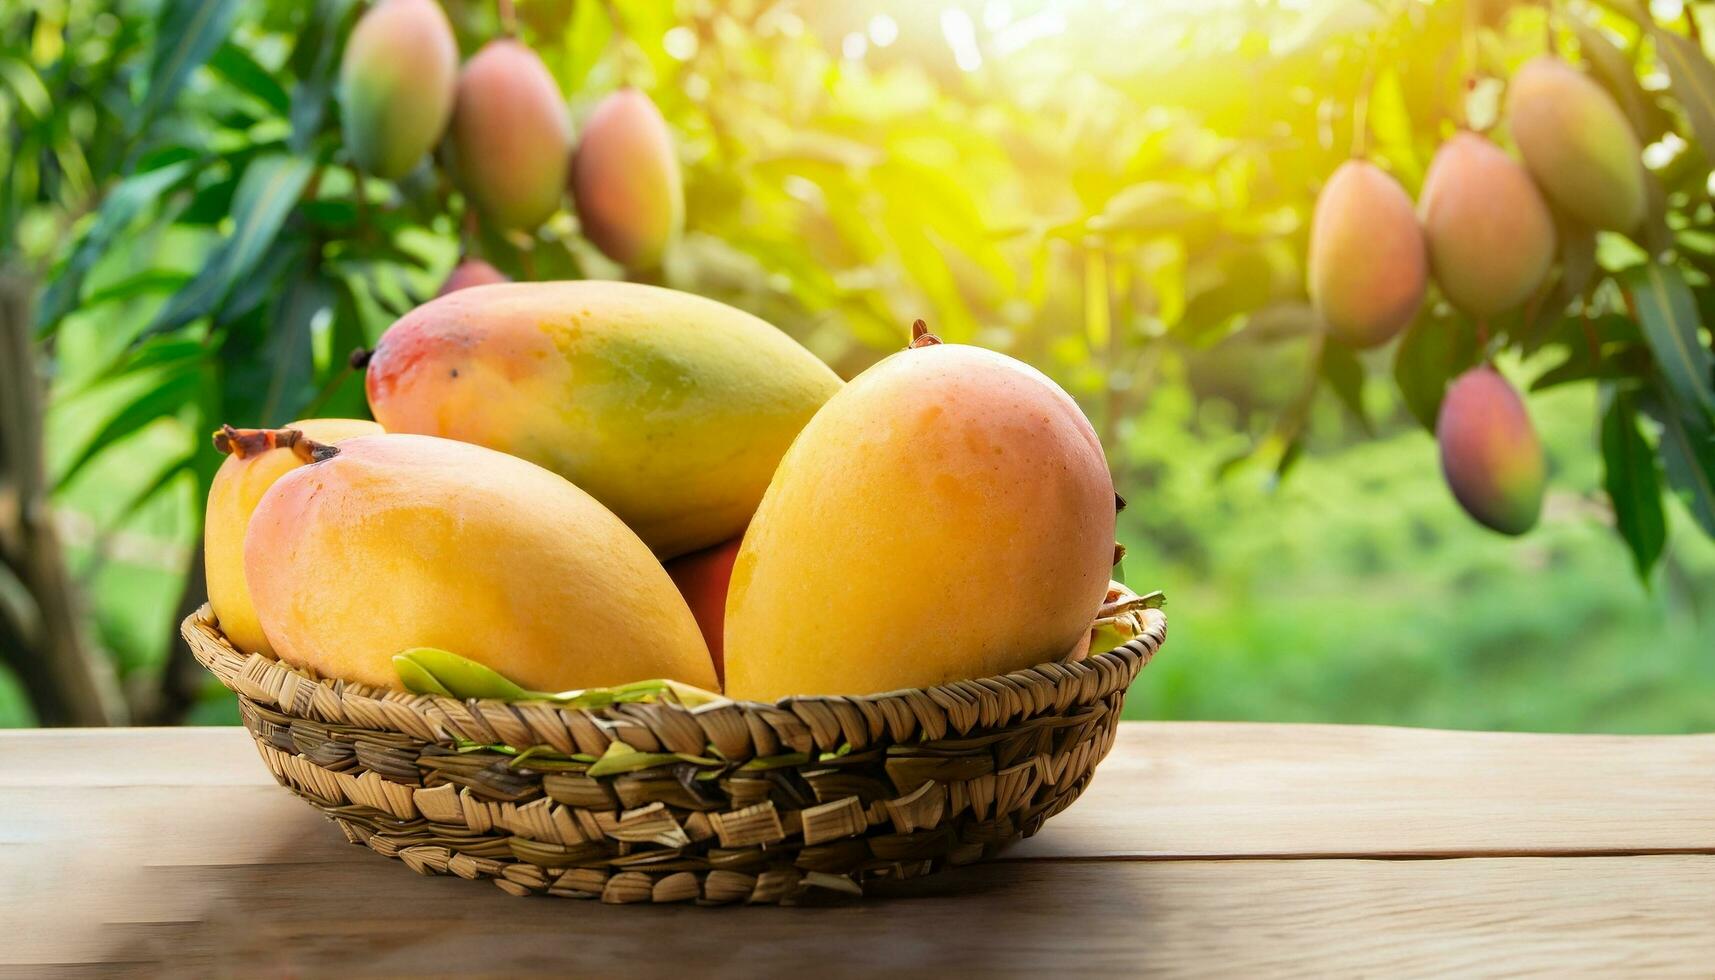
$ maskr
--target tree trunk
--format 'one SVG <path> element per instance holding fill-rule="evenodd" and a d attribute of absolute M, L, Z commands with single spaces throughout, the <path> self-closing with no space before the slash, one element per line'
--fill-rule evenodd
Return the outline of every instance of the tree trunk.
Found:
<path fill-rule="evenodd" d="M 110 662 L 88 642 L 85 621 L 54 529 L 44 464 L 42 394 L 32 347 L 27 282 L 14 274 L 0 270 L 0 654 L 24 686 L 40 724 L 52 726 L 100 726 L 126 723 L 126 710 Z"/>

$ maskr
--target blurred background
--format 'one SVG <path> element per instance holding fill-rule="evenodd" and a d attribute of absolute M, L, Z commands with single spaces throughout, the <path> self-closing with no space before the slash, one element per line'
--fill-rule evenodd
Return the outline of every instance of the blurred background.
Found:
<path fill-rule="evenodd" d="M 0 5 L 0 725 L 101 721 L 235 723 L 237 706 L 185 655 L 179 619 L 202 602 L 201 502 L 219 459 L 207 438 L 219 424 L 366 414 L 361 378 L 346 362 L 401 314 L 433 295 L 462 254 L 479 255 L 516 279 L 629 276 L 684 288 L 754 311 L 800 340 L 847 378 L 900 345 L 921 316 L 949 340 L 990 345 L 1060 380 L 1093 419 L 1130 507 L 1120 517 L 1133 587 L 1166 589 L 1174 638 L 1125 703 L 1128 717 L 1301 720 L 1552 731 L 1679 732 L 1715 728 L 1715 510 L 1671 454 L 1672 420 L 1639 417 L 1645 470 L 1644 501 L 1615 508 L 1615 479 L 1635 489 L 1644 471 L 1603 438 L 1604 405 L 1657 377 L 1646 353 L 1572 363 L 1592 322 L 1627 323 L 1624 271 L 1661 255 L 1673 271 L 1680 325 L 1706 351 L 1701 310 L 1715 311 L 1708 141 L 1715 139 L 1715 71 L 1701 48 L 1710 11 L 1679 3 L 1502 0 L 446 0 L 465 57 L 508 28 L 555 74 L 576 134 L 597 102 L 624 85 L 654 99 L 672 132 L 687 199 L 683 231 L 657 269 L 628 271 L 605 259 L 566 209 L 533 234 L 506 235 L 469 221 L 446 168 L 429 160 L 397 182 L 363 178 L 349 165 L 334 91 L 341 47 L 361 0 L 6 0 Z M 1627 109 L 1653 177 L 1656 223 L 1646 246 L 1606 233 L 1590 241 L 1592 272 L 1495 330 L 1507 338 L 1497 364 L 1522 391 L 1548 451 L 1549 489 L 1543 521 L 1518 539 L 1483 530 L 1457 507 L 1440 473 L 1432 422 L 1441 386 L 1464 363 L 1426 337 L 1475 335 L 1433 294 L 1418 323 L 1396 344 L 1360 353 L 1327 341 L 1304 292 L 1310 210 L 1325 178 L 1359 146 L 1415 195 L 1435 147 L 1460 124 L 1495 127 L 1505 77 L 1545 49 L 1586 67 Z"/>

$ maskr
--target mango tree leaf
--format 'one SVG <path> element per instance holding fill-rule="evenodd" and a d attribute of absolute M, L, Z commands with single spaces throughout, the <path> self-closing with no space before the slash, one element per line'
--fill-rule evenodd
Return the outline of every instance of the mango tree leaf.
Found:
<path fill-rule="evenodd" d="M 175 414 L 186 404 L 198 398 L 202 384 L 200 361 L 192 362 L 163 372 L 158 382 L 145 388 L 131 401 L 119 409 L 73 457 L 55 481 L 56 490 L 65 486 L 93 459 L 113 444 L 135 433 L 161 417 Z"/>
<path fill-rule="evenodd" d="M 1604 463 L 1604 485 L 1613 506 L 1617 529 L 1630 548 L 1639 579 L 1645 579 L 1661 555 L 1666 540 L 1666 526 L 1655 454 L 1638 426 L 1636 396 L 1630 391 L 1605 385 L 1601 426 L 1601 441 Z"/>
<path fill-rule="evenodd" d="M 155 44 L 149 69 L 147 87 L 134 119 L 132 132 L 141 133 L 164 108 L 173 103 L 193 72 L 204 63 L 230 33 L 239 5 L 238 0 L 163 0 L 155 31 Z"/>
<path fill-rule="evenodd" d="M 285 89 L 276 78 L 241 46 L 228 41 L 220 46 L 209 59 L 208 65 L 211 70 L 240 90 L 255 97 L 278 115 L 286 115 L 290 108 L 290 98 Z"/>
<path fill-rule="evenodd" d="M 240 280 L 249 276 L 273 242 L 307 184 L 315 165 L 314 160 L 296 156 L 272 155 L 254 160 L 245 172 L 233 199 L 233 233 L 217 247 L 200 273 L 162 308 L 143 336 L 169 330 L 215 312 Z"/>
<path fill-rule="evenodd" d="M 291 70 L 298 80 L 292 92 L 289 116 L 291 124 L 290 149 L 301 153 L 307 151 L 320 131 L 332 94 L 348 22 L 354 17 L 358 8 L 354 0 L 316 0 L 300 33 L 289 62 Z"/>
<path fill-rule="evenodd" d="M 312 272 L 295 278 L 288 283 L 273 311 L 265 355 L 273 370 L 263 404 L 262 417 L 267 424 L 289 421 L 314 397 L 313 376 L 312 327 L 316 319 L 330 309 L 335 300 L 334 289 L 324 278 Z"/>
<path fill-rule="evenodd" d="M 1452 378 L 1475 363 L 1477 355 L 1474 333 L 1470 323 L 1461 317 L 1442 317 L 1426 312 L 1415 321 L 1402 338 L 1395 356 L 1394 375 L 1407 408 L 1422 426 L 1433 433 L 1446 387 Z"/>
<path fill-rule="evenodd" d="M 1699 317 L 1694 296 L 1677 267 L 1650 263 L 1626 271 L 1621 278 L 1631 292 L 1642 331 L 1676 407 L 1685 415 L 1694 430 L 1707 431 L 1715 424 L 1715 383 L 1711 379 L 1711 356 L 1698 337 Z"/>
<path fill-rule="evenodd" d="M 1562 316 L 1570 303 L 1584 293 L 1597 269 L 1595 235 L 1587 228 L 1556 220 L 1559 257 L 1559 270 L 1554 286 L 1544 294 L 1542 300 L 1530 308 L 1528 316 L 1517 330 L 1515 337 L 1524 353 L 1533 353 L 1547 341 L 1552 327 Z"/>
<path fill-rule="evenodd" d="M 1715 67 L 1703 53 L 1697 42 L 1656 25 L 1650 22 L 1649 30 L 1655 40 L 1658 59 L 1665 65 L 1674 94 L 1683 107 L 1693 132 L 1706 160 L 1715 161 Z"/>
<path fill-rule="evenodd" d="M 1373 434 L 1373 427 L 1365 409 L 1362 396 L 1364 373 L 1362 365 L 1352 350 L 1337 343 L 1329 342 L 1324 344 L 1320 367 L 1321 376 L 1341 402 L 1352 415 L 1366 434 Z"/>
<path fill-rule="evenodd" d="M 1662 426 L 1659 450 L 1669 484 L 1707 535 L 1715 539 L 1715 433 L 1695 431 L 1688 427 L 1683 417 L 1672 408 L 1668 396 L 1658 390 L 1646 394 L 1641 400 L 1642 408 Z"/>
<path fill-rule="evenodd" d="M 47 288 L 37 311 L 36 324 L 39 333 L 46 334 L 78 303 L 83 279 L 98 260 L 109 251 L 118 235 L 129 227 L 142 212 L 176 187 L 194 172 L 192 161 L 182 161 L 159 169 L 133 175 L 116 185 L 101 204 L 95 220 Z"/>
<path fill-rule="evenodd" d="M 1637 77 L 1632 61 L 1602 30 L 1575 17 L 1568 17 L 1578 41 L 1580 49 L 1594 76 L 1610 93 L 1625 113 L 1635 132 L 1644 144 L 1655 142 L 1668 130 L 1669 118 L 1654 97 L 1645 92 Z"/>

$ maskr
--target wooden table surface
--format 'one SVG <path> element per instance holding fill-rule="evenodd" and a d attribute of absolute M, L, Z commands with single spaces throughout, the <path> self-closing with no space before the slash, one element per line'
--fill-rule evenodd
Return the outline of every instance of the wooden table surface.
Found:
<path fill-rule="evenodd" d="M 1554 736 L 1326 726 L 1128 723 L 1085 797 L 999 861 L 902 884 L 865 901 L 791 908 L 613 907 L 569 900 L 512 898 L 485 882 L 415 876 L 402 865 L 346 843 L 336 828 L 274 783 L 242 729 L 0 732 L 0 976 L 229 975 L 548 973 L 887 975 L 1050 972 L 1197 976 L 1715 976 L 1715 735 L 1671 737 Z"/>

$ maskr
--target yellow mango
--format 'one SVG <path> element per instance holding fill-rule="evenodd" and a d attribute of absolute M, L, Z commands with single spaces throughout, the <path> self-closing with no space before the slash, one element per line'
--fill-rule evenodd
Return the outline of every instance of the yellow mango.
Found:
<path fill-rule="evenodd" d="M 1086 636 L 1107 591 L 1114 550 L 1115 494 L 1100 442 L 1076 403 L 1047 377 L 1017 360 L 976 347 L 929 343 L 890 356 L 854 379 L 815 414 L 784 458 L 741 544 L 728 591 L 724 634 L 726 691 L 732 697 L 770 700 L 789 695 L 862 694 L 998 674 L 1059 658 Z"/>
<path fill-rule="evenodd" d="M 224 634 L 242 652 L 274 653 L 259 624 L 246 581 L 243 563 L 243 538 L 252 513 L 267 490 L 284 474 L 310 461 L 310 443 L 299 441 L 287 447 L 275 444 L 291 438 L 278 435 L 285 430 L 236 430 L 225 426 L 216 436 L 216 444 L 229 454 L 211 481 L 206 510 L 204 552 L 209 601 Z M 371 421 L 348 419 L 311 419 L 291 423 L 287 428 L 316 443 L 335 444 L 352 437 L 382 433 L 382 427 Z"/>
<path fill-rule="evenodd" d="M 740 535 L 793 437 L 841 383 L 835 374 L 787 335 L 754 316 L 709 299 L 667 289 L 621 282 L 580 281 L 486 285 L 453 292 L 415 309 L 386 330 L 368 364 L 367 390 L 372 413 L 389 431 L 436 435 L 476 443 L 530 460 L 565 476 L 617 514 L 665 560 Z"/>
<path fill-rule="evenodd" d="M 439 648 L 485 665 L 527 689 L 553 691 L 667 678 L 714 690 L 717 677 L 696 622 L 667 573 L 646 547 L 618 518 L 569 481 L 526 461 L 481 447 L 427 436 L 389 434 L 352 439 L 339 445 L 332 456 L 288 473 L 266 494 L 253 515 L 244 546 L 246 572 L 264 630 L 281 660 L 330 676 L 382 687 L 402 688 L 390 658 L 411 647 Z"/>

